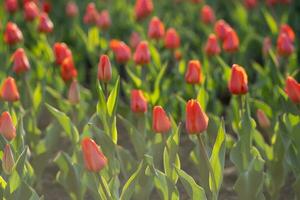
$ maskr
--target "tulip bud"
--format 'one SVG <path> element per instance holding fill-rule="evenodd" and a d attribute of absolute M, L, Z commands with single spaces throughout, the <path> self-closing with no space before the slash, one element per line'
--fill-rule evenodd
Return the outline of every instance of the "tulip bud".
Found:
<path fill-rule="evenodd" d="M 2 168 L 5 174 L 10 175 L 12 173 L 15 163 L 13 154 L 9 144 L 6 144 L 5 148 L 4 149 L 2 161 Z"/>
<path fill-rule="evenodd" d="M 277 40 L 277 53 L 281 56 L 290 56 L 294 51 L 294 46 L 292 42 L 288 36 L 287 34 L 283 33 L 281 34 L 280 34 Z"/>
<path fill-rule="evenodd" d="M 111 21 L 110 16 L 108 10 L 105 10 L 101 12 L 97 15 L 96 20 L 96 22 L 97 26 L 104 30 L 107 30 L 111 25 Z"/>
<path fill-rule="evenodd" d="M 170 130 L 171 126 L 171 123 L 169 118 L 162 107 L 160 106 L 156 106 L 153 108 L 152 123 L 152 127 L 154 132 L 159 133 L 166 133 Z"/>
<path fill-rule="evenodd" d="M 197 60 L 193 60 L 189 61 L 187 70 L 185 75 L 185 79 L 187 83 L 192 84 L 199 84 L 203 81 L 202 80 L 201 63 Z"/>
<path fill-rule="evenodd" d="M 37 5 L 35 4 L 37 3 L 35 3 L 31 1 L 32 2 L 27 2 L 24 6 L 24 17 L 26 21 L 32 21 L 38 17 L 39 15 L 39 9 Z"/>
<path fill-rule="evenodd" d="M 221 50 L 218 43 L 217 38 L 215 34 L 210 34 L 206 44 L 205 47 L 205 52 L 208 56 L 212 56 L 217 55 L 219 54 Z"/>
<path fill-rule="evenodd" d="M 76 17 L 78 14 L 78 7 L 76 3 L 77 2 L 69 1 L 66 6 L 66 7 L 65 11 L 67 16 L 71 18 Z"/>
<path fill-rule="evenodd" d="M 235 95 L 239 95 L 246 94 L 248 91 L 248 80 L 246 72 L 243 67 L 240 66 L 234 63 L 231 69 L 231 74 L 229 82 L 228 87 L 231 93 Z"/>
<path fill-rule="evenodd" d="M 107 159 L 104 155 L 100 149 L 100 147 L 96 144 L 94 140 L 91 139 L 86 137 L 86 138 L 83 139 L 81 145 L 83 154 L 83 158 L 85 166 L 86 169 L 91 172 L 96 172 L 96 173 L 102 170 L 107 164 Z"/>
<path fill-rule="evenodd" d="M 218 38 L 222 41 L 224 41 L 226 36 L 227 30 L 230 26 L 223 20 L 219 20 L 215 23 L 214 30 Z"/>
<path fill-rule="evenodd" d="M 7 112 L 3 112 L 0 117 L 0 134 L 4 136 L 2 137 L 6 137 L 4 138 L 9 141 L 13 140 L 16 136 L 16 129 L 14 125 L 11 117 L 9 113 Z"/>
<path fill-rule="evenodd" d="M 160 20 L 158 17 L 153 17 L 150 22 L 149 24 L 148 31 L 148 37 L 151 39 L 158 39 L 156 40 L 163 38 L 165 33 L 165 29 L 164 25 Z"/>
<path fill-rule="evenodd" d="M 256 113 L 258 121 L 258 122 L 261 127 L 266 129 L 270 127 L 270 122 L 268 118 L 264 112 L 263 110 L 259 109 L 258 109 Z"/>
<path fill-rule="evenodd" d="M 171 49 L 175 49 L 179 47 L 180 45 L 180 38 L 178 34 L 174 28 L 169 28 L 166 33 L 164 41 L 165 45 L 166 48 Z"/>
<path fill-rule="evenodd" d="M 18 1 L 16 0 L 4 0 L 4 6 L 6 11 L 10 13 L 13 13 L 17 11 L 18 9 Z"/>
<path fill-rule="evenodd" d="M 79 103 L 80 101 L 80 92 L 77 80 L 75 79 L 74 78 L 70 86 L 68 93 L 68 99 L 71 104 L 75 105 Z"/>
<path fill-rule="evenodd" d="M 270 37 L 265 37 L 263 41 L 263 46 L 262 51 L 264 56 L 268 55 L 268 54 L 272 47 L 272 41 Z"/>
<path fill-rule="evenodd" d="M 38 28 L 39 32 L 44 33 L 51 33 L 53 30 L 53 24 L 49 17 L 48 18 L 48 14 L 44 12 L 45 13 L 43 13 L 40 15 Z"/>
<path fill-rule="evenodd" d="M 77 71 L 74 65 L 74 63 L 72 57 L 69 57 L 65 59 L 64 60 L 61 66 L 61 75 L 63 80 L 65 81 L 69 81 L 77 77 Z"/>
<path fill-rule="evenodd" d="M 239 47 L 239 39 L 236 32 L 231 28 L 227 28 L 227 32 L 225 38 L 223 42 L 223 47 L 224 51 L 229 52 L 227 53 L 232 53 L 237 51 Z"/>
<path fill-rule="evenodd" d="M 138 65 L 145 65 L 150 63 L 150 52 L 148 47 L 148 43 L 145 41 L 141 41 L 143 42 L 140 42 L 136 49 L 135 53 L 134 54 L 134 62 Z"/>
<path fill-rule="evenodd" d="M 95 3 L 89 3 L 86 8 L 85 15 L 84 14 L 83 20 L 85 24 L 92 24 L 96 23 L 96 20 L 98 13 L 96 9 Z"/>
<path fill-rule="evenodd" d="M 110 80 L 112 76 L 111 64 L 108 56 L 106 55 L 101 55 L 100 59 L 99 57 L 98 70 L 98 80 L 105 82 L 105 83 L 110 81 Z"/>
<path fill-rule="evenodd" d="M 292 28 L 287 24 L 282 24 L 280 28 L 280 32 L 279 35 L 285 33 L 291 41 L 292 42 L 296 41 L 295 40 L 295 34 Z"/>
<path fill-rule="evenodd" d="M 130 42 L 130 46 L 132 49 L 136 49 L 136 48 L 141 41 L 141 37 L 140 36 L 137 32 L 132 32 L 131 37 L 130 35 L 130 40 L 129 44 Z"/>
<path fill-rule="evenodd" d="M 132 112 L 139 113 L 143 113 L 147 112 L 147 102 L 144 96 L 142 91 L 140 90 L 132 90 L 131 93 L 131 108 Z"/>
<path fill-rule="evenodd" d="M 135 10 L 135 16 L 137 20 L 141 20 L 149 16 L 153 10 L 153 5 L 152 0 L 136 0 L 135 7 L 134 12 Z"/>
<path fill-rule="evenodd" d="M 63 62 L 65 58 L 72 57 L 72 53 L 71 51 L 65 43 L 55 43 L 53 47 L 53 50 L 55 57 L 56 60 L 54 61 L 59 65 L 61 65 Z"/>
<path fill-rule="evenodd" d="M 207 128 L 209 119 L 205 112 L 203 111 L 198 101 L 196 100 L 189 100 L 187 104 L 186 105 L 186 129 L 189 135 L 190 134 L 198 134 L 204 132 Z"/>
<path fill-rule="evenodd" d="M 213 10 L 210 6 L 207 5 L 203 6 L 203 7 L 201 11 L 201 18 L 203 23 L 206 24 L 210 24 L 214 23 L 215 19 L 215 15 Z"/>
<path fill-rule="evenodd" d="M 244 0 L 244 4 L 247 9 L 254 9 L 257 5 L 257 0 Z"/>
<path fill-rule="evenodd" d="M 288 77 L 286 81 L 285 91 L 288 96 L 292 102 L 296 104 L 300 104 L 300 85 L 293 77 L 289 76 Z"/>
<path fill-rule="evenodd" d="M 4 33 L 4 39 L 5 43 L 9 44 L 10 45 L 16 44 L 17 43 L 23 40 L 23 35 L 22 33 L 16 24 L 11 22 L 8 22 L 6 26 L 6 29 Z"/>
<path fill-rule="evenodd" d="M 131 51 L 129 47 L 123 42 L 118 40 L 111 40 L 110 45 L 110 47 L 114 53 L 116 58 L 116 61 L 121 64 L 127 63 L 130 59 L 131 55 Z"/>
<path fill-rule="evenodd" d="M 23 48 L 18 48 L 14 53 L 12 57 L 13 63 L 13 71 L 18 74 L 21 73 L 28 71 L 30 69 L 30 65 L 27 57 Z"/>
<path fill-rule="evenodd" d="M 15 81 L 12 77 L 9 77 L 5 79 L 1 89 L 1 96 L 2 100 L 10 102 L 17 101 L 19 100 L 19 94 Z"/>

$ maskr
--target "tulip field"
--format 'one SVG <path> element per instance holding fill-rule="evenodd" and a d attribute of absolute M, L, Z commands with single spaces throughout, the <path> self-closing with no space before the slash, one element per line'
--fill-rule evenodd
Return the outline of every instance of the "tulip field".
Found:
<path fill-rule="evenodd" d="M 300 59 L 299 39 L 300 35 L 300 0 L 80 0 L 1 0 L 0 5 L 0 135 L 0 200 L 139 200 L 295 200 L 300 198 Z"/>

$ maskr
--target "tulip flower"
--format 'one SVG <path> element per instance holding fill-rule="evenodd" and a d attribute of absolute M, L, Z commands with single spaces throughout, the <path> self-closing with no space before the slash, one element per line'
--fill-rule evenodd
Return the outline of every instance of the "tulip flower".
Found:
<path fill-rule="evenodd" d="M 41 5 L 43 12 L 44 12 L 48 14 L 48 12 L 49 14 L 52 9 L 52 6 L 50 2 L 44 1 L 42 3 L 42 7 Z"/>
<path fill-rule="evenodd" d="M 17 11 L 18 9 L 18 1 L 16 0 L 4 0 L 4 6 L 6 11 L 10 13 L 13 13 Z"/>
<path fill-rule="evenodd" d="M 96 25 L 101 28 L 101 29 L 106 30 L 111 26 L 111 21 L 110 16 L 108 10 L 104 10 L 98 14 L 96 18 Z"/>
<path fill-rule="evenodd" d="M 39 32 L 44 33 L 51 33 L 53 30 L 53 26 L 54 26 L 52 22 L 48 16 L 49 15 L 45 12 L 44 12 L 40 15 L 39 19 L 39 23 L 38 28 Z"/>
<path fill-rule="evenodd" d="M 210 34 L 208 38 L 207 42 L 205 46 L 205 52 L 208 56 L 212 56 L 217 55 L 219 54 L 221 50 L 218 43 L 217 38 L 215 34 Z"/>
<path fill-rule="evenodd" d="M 257 0 L 244 0 L 244 4 L 247 9 L 254 9 L 257 5 Z"/>
<path fill-rule="evenodd" d="M 152 13 L 153 9 L 153 5 L 152 0 L 136 0 L 134 11 L 135 11 L 135 16 L 137 20 L 141 20 L 147 17 Z"/>
<path fill-rule="evenodd" d="M 231 69 L 231 74 L 230 79 L 228 85 L 228 87 L 231 93 L 235 95 L 242 95 L 247 93 L 248 91 L 248 80 L 246 72 L 243 67 L 240 66 L 234 63 Z"/>
<path fill-rule="evenodd" d="M 280 28 L 280 32 L 279 35 L 285 33 L 292 42 L 296 41 L 295 40 L 295 33 L 291 27 L 287 24 L 282 24 Z"/>
<path fill-rule="evenodd" d="M 223 47 L 224 51 L 227 51 L 225 52 L 231 53 L 236 52 L 239 48 L 239 39 L 237 34 L 234 30 L 234 29 L 231 28 L 227 28 L 227 30 L 223 43 Z"/>
<path fill-rule="evenodd" d="M 31 2 L 27 2 L 24 6 L 24 17 L 26 21 L 32 21 L 38 17 L 39 15 L 39 9 L 37 5 L 35 4 L 37 3 Z"/>
<path fill-rule="evenodd" d="M 192 84 L 199 84 L 203 81 L 202 80 L 201 63 L 197 60 L 193 60 L 189 61 L 187 70 L 185 75 L 185 79 L 187 83 Z"/>
<path fill-rule="evenodd" d="M 300 85 L 293 77 L 289 76 L 288 77 L 286 81 L 285 91 L 288 96 L 292 102 L 296 104 L 300 104 Z"/>
<path fill-rule="evenodd" d="M 16 129 L 14 125 L 11 117 L 9 113 L 7 112 L 3 112 L 0 117 L 0 133 L 5 139 L 9 141 L 13 140 L 16 136 Z"/>
<path fill-rule="evenodd" d="M 123 64 L 127 63 L 130 59 L 131 55 L 131 51 L 130 49 L 124 42 L 117 40 L 113 39 L 115 40 L 111 40 L 110 45 L 110 47 L 114 53 L 116 60 L 119 64 Z"/>
<path fill-rule="evenodd" d="M 147 112 L 147 102 L 144 96 L 142 91 L 140 90 L 132 90 L 131 93 L 131 108 L 132 112 L 139 113 L 143 113 Z"/>
<path fill-rule="evenodd" d="M 268 55 L 269 52 L 272 48 L 272 41 L 270 37 L 265 37 L 263 41 L 263 46 L 262 51 L 264 56 Z"/>
<path fill-rule="evenodd" d="M 153 17 L 150 22 L 149 24 L 148 31 L 148 37 L 151 39 L 155 39 L 157 40 L 163 38 L 165 33 L 165 29 L 164 25 L 160 20 L 158 17 Z"/>
<path fill-rule="evenodd" d="M 166 33 L 164 41 L 165 47 L 169 49 L 175 49 L 179 47 L 180 45 L 180 38 L 178 34 L 174 28 L 169 28 Z"/>
<path fill-rule="evenodd" d="M 12 77 L 9 77 L 5 79 L 1 89 L 1 96 L 2 100 L 10 102 L 18 101 L 20 97 L 19 94 L 15 81 Z"/>
<path fill-rule="evenodd" d="M 143 42 L 140 42 L 136 49 L 135 53 L 134 54 L 134 58 L 133 56 L 135 64 L 140 65 L 145 65 L 150 63 L 150 53 L 148 45 L 149 44 L 145 41 L 141 41 Z"/>
<path fill-rule="evenodd" d="M 95 143 L 95 141 L 87 137 L 82 140 L 81 147 L 82 148 L 84 164 L 86 169 L 91 172 L 96 172 L 96 173 L 102 170 L 107 164 L 107 159 L 101 151 L 99 146 Z"/>
<path fill-rule="evenodd" d="M 264 112 L 263 110 L 259 109 L 258 109 L 256 113 L 257 118 L 258 122 L 261 127 L 266 129 L 270 127 L 270 122 L 268 118 Z"/>
<path fill-rule="evenodd" d="M 57 43 L 59 42 L 55 43 L 53 47 L 53 51 L 55 56 L 55 62 L 59 65 L 61 65 L 63 62 L 65 58 L 72 57 L 72 53 L 71 51 L 65 43 Z"/>
<path fill-rule="evenodd" d="M 67 16 L 73 18 L 71 17 L 76 17 L 78 14 L 78 7 L 76 3 L 77 2 L 69 1 L 66 6 L 65 12 Z"/>
<path fill-rule="evenodd" d="M 140 33 L 134 32 L 133 31 L 130 37 L 130 43 L 129 41 L 130 46 L 132 49 L 136 49 L 136 48 L 141 41 L 141 38 L 139 34 Z"/>
<path fill-rule="evenodd" d="M 85 14 L 84 15 L 83 20 L 85 24 L 92 24 L 96 23 L 96 21 L 98 13 L 96 9 L 95 3 L 89 3 L 86 8 Z"/>
<path fill-rule="evenodd" d="M 99 57 L 98 70 L 98 80 L 102 81 L 106 83 L 109 82 L 112 76 L 111 64 L 108 56 L 106 55 L 101 55 L 100 59 Z"/>
<path fill-rule="evenodd" d="M 288 36 L 287 34 L 283 33 L 281 34 L 280 34 L 277 40 L 277 53 L 281 56 L 290 56 L 294 51 L 294 46 L 291 40 Z"/>
<path fill-rule="evenodd" d="M 160 106 L 156 106 L 153 108 L 152 121 L 152 128 L 154 132 L 159 133 L 166 133 L 170 130 L 171 126 L 171 123 L 169 118 L 162 107 Z"/>
<path fill-rule="evenodd" d="M 201 9 L 201 18 L 203 23 L 206 24 L 210 24 L 214 23 L 215 19 L 215 15 L 213 10 L 210 6 L 206 5 Z"/>
<path fill-rule="evenodd" d="M 74 78 L 70 86 L 68 93 L 68 99 L 71 104 L 75 105 L 79 103 L 80 101 L 80 92 L 77 80 L 75 79 Z"/>
<path fill-rule="evenodd" d="M 17 43 L 23 40 L 23 35 L 22 33 L 16 24 L 11 22 L 8 22 L 6 26 L 6 28 L 4 34 L 4 39 L 5 43 L 9 44 L 10 45 L 16 44 Z"/>
<path fill-rule="evenodd" d="M 74 63 L 72 57 L 69 57 L 65 59 L 64 60 L 61 66 L 61 75 L 64 81 L 69 81 L 77 77 L 77 71 L 74 65 Z"/>
<path fill-rule="evenodd" d="M 12 57 L 13 63 L 13 71 L 18 74 L 21 73 L 28 71 L 30 69 L 30 65 L 27 57 L 23 48 L 18 48 L 14 53 Z"/>
<path fill-rule="evenodd" d="M 6 144 L 6 145 L 3 152 L 2 163 L 2 168 L 5 174 L 10 175 L 12 173 L 15 163 L 13 154 L 9 144 Z"/>
<path fill-rule="evenodd" d="M 196 100 L 189 100 L 187 104 L 186 105 L 186 129 L 189 135 L 190 134 L 198 134 L 204 132 L 207 128 L 209 119 L 205 112 L 203 111 L 198 101 Z"/>
<path fill-rule="evenodd" d="M 218 38 L 222 41 L 224 41 L 226 36 L 227 30 L 227 29 L 231 27 L 223 20 L 219 20 L 215 23 L 214 30 Z"/>

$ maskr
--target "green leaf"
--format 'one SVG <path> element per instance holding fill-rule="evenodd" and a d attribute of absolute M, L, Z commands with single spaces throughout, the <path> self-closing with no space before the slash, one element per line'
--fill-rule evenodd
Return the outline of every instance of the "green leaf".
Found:
<path fill-rule="evenodd" d="M 126 71 L 129 76 L 132 80 L 135 86 L 135 87 L 140 88 L 142 84 L 142 80 L 132 72 L 129 68 L 130 67 L 126 67 Z"/>
<path fill-rule="evenodd" d="M 112 117 L 115 113 L 115 112 L 117 105 L 119 91 L 120 83 L 120 77 L 118 77 L 118 78 L 115 85 L 108 98 L 107 103 L 107 108 L 109 116 Z"/>
<path fill-rule="evenodd" d="M 40 106 L 42 101 L 42 89 L 41 84 L 37 84 L 37 85 L 34 91 L 33 96 L 33 101 L 34 99 L 33 104 L 34 110 L 37 111 L 37 110 Z"/>
<path fill-rule="evenodd" d="M 0 176 L 0 187 L 3 189 L 5 189 L 7 184 L 5 180 L 4 180 L 2 176 Z"/>
<path fill-rule="evenodd" d="M 161 62 L 160 55 L 156 48 L 152 45 L 149 46 L 150 48 L 151 57 L 156 68 L 160 69 L 161 67 Z"/>
<path fill-rule="evenodd" d="M 206 108 L 209 98 L 208 93 L 205 89 L 204 87 L 200 87 L 197 97 L 197 99 L 199 102 L 201 106 L 205 111 L 206 109 Z"/>
<path fill-rule="evenodd" d="M 88 34 L 87 43 L 88 41 L 87 45 L 88 45 L 87 47 L 88 51 L 94 51 L 95 47 L 99 46 L 100 44 L 99 31 L 97 27 L 93 27 L 89 29 Z"/>
<path fill-rule="evenodd" d="M 21 177 L 23 176 L 24 168 L 25 168 L 25 164 L 26 160 L 27 152 L 28 147 L 25 147 L 24 151 L 22 152 L 16 162 L 15 166 L 18 173 Z"/>
<path fill-rule="evenodd" d="M 160 96 L 160 84 L 163 77 L 167 68 L 167 65 L 164 65 L 161 69 L 158 75 L 157 76 L 157 77 L 154 84 L 154 90 L 152 94 L 151 95 L 151 100 L 152 104 L 156 104 L 156 103 Z"/>
<path fill-rule="evenodd" d="M 267 10 L 263 10 L 263 14 L 268 26 L 269 26 L 269 28 L 271 31 L 273 35 L 277 34 L 278 30 L 277 24 L 275 19 L 273 17 Z"/>
<path fill-rule="evenodd" d="M 19 186 L 20 186 L 21 182 L 20 176 L 19 175 L 17 171 L 13 171 L 9 178 L 9 182 L 10 194 L 11 194 L 15 191 L 16 191 Z"/>

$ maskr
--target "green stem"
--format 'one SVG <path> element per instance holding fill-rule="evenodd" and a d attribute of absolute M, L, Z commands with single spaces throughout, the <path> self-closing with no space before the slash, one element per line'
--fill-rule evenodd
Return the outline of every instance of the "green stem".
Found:
<path fill-rule="evenodd" d="M 106 194 L 106 196 L 109 198 L 107 199 L 112 199 L 112 198 L 109 188 L 108 189 L 107 184 L 104 184 L 103 179 L 103 178 L 98 172 L 98 176 L 100 180 L 101 181 L 99 181 L 102 188 L 104 188 L 104 190 Z"/>
<path fill-rule="evenodd" d="M 211 175 L 213 186 L 212 197 L 213 200 L 217 200 L 217 186 L 215 176 L 211 165 L 206 151 L 205 146 L 201 137 L 200 134 L 197 134 L 197 138 L 199 143 L 200 152 L 202 156 L 205 160 L 205 165 L 206 163 L 208 170 L 209 168 L 209 172 Z"/>
<path fill-rule="evenodd" d="M 242 119 L 243 113 L 243 98 L 242 100 L 243 96 L 241 95 L 239 95 L 238 98 L 239 109 L 240 119 Z"/>

